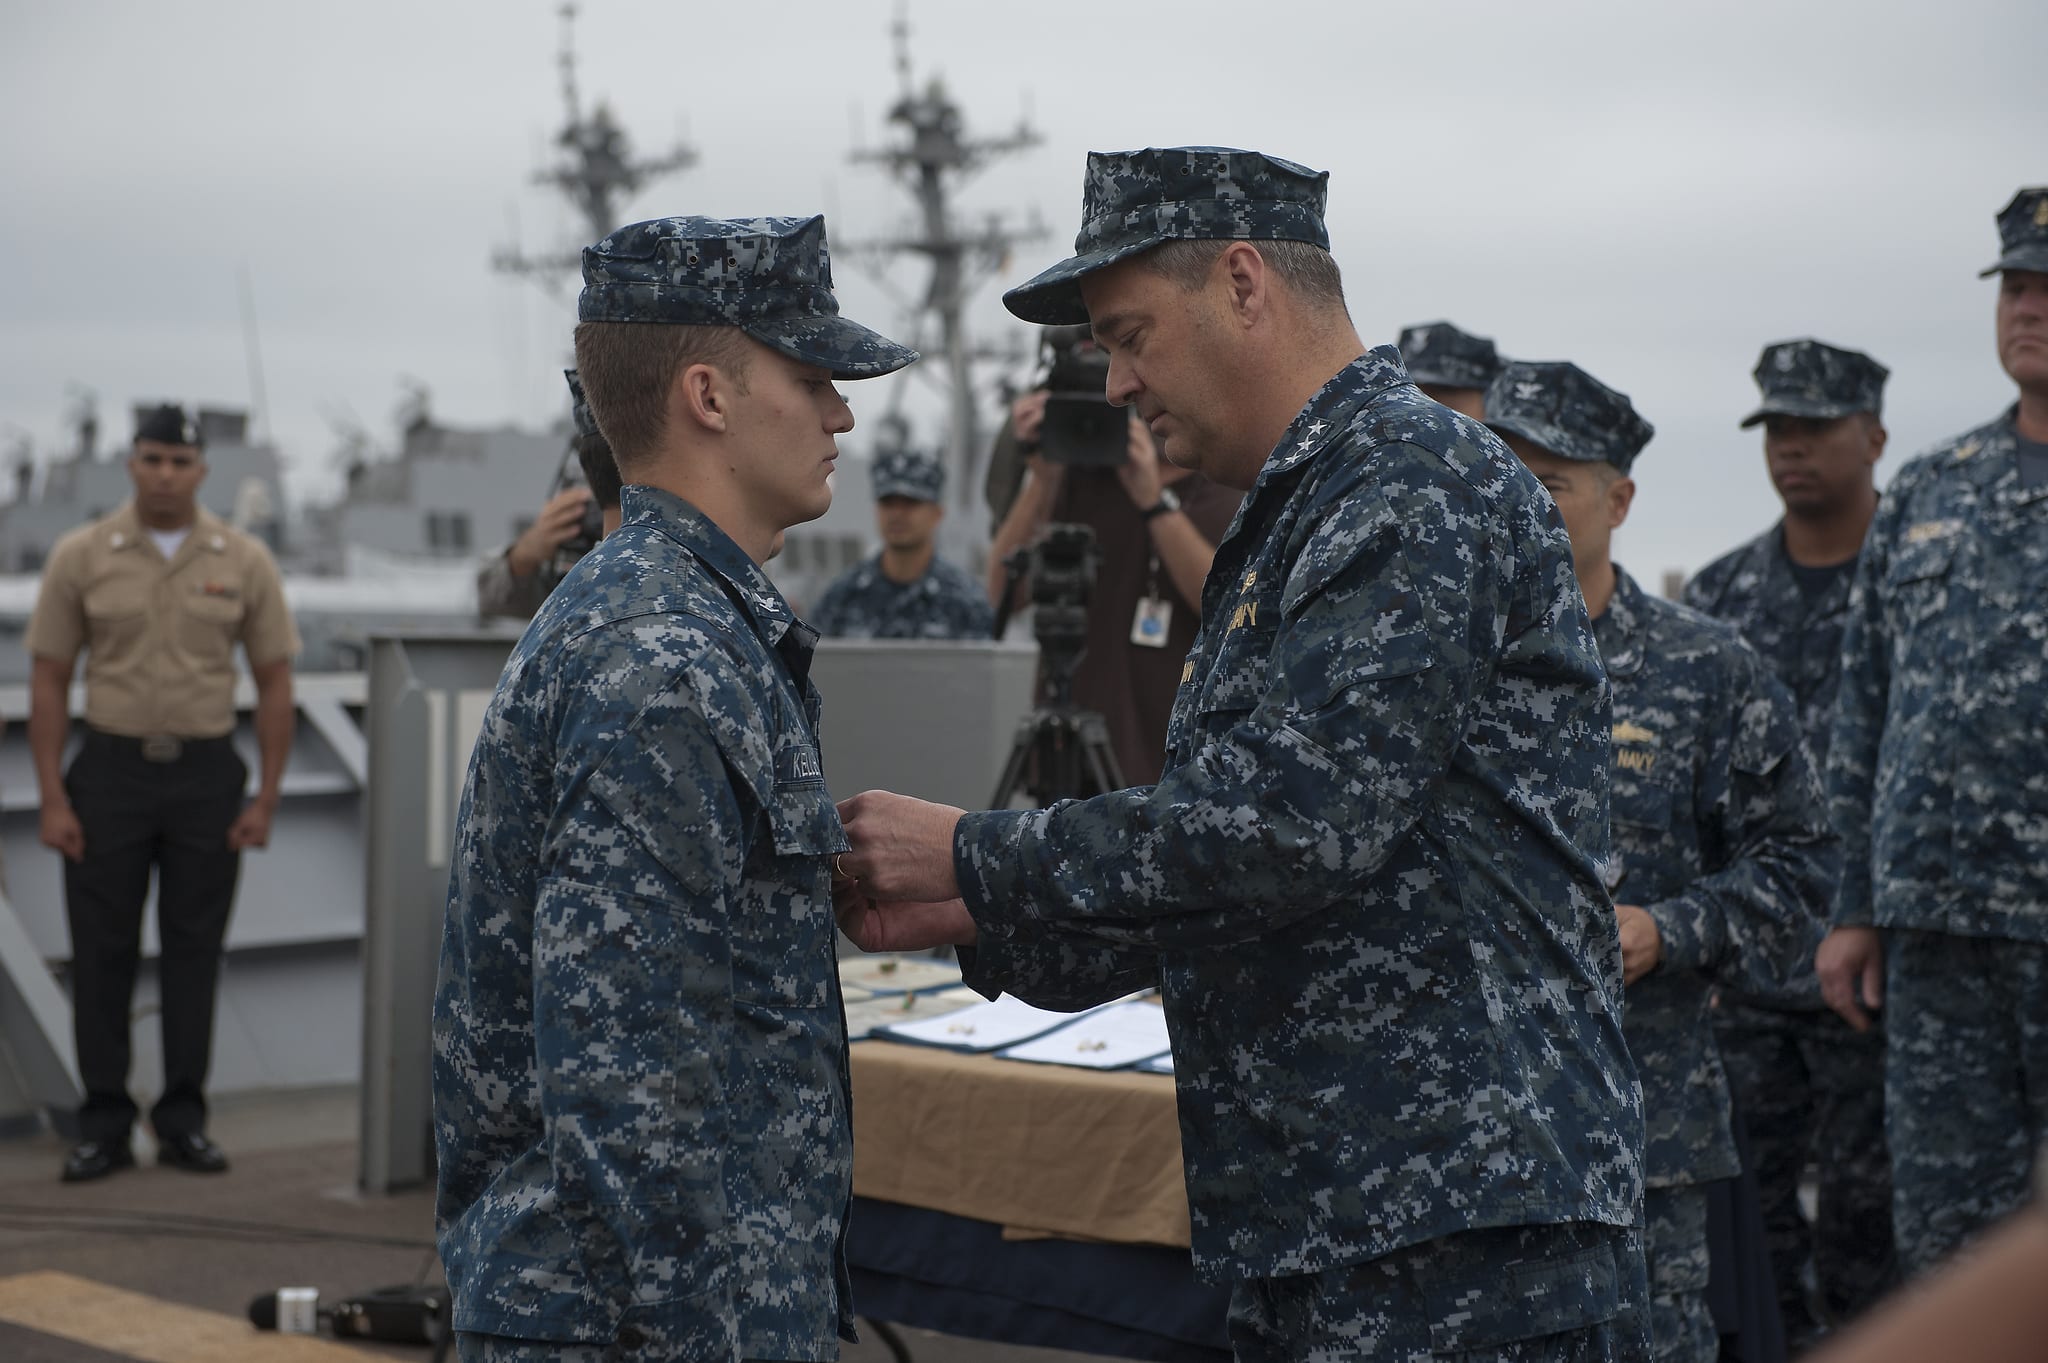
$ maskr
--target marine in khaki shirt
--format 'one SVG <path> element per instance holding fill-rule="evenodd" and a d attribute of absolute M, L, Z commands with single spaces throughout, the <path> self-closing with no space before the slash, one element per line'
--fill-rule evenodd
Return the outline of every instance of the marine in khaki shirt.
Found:
<path fill-rule="evenodd" d="M 132 994 L 139 961 L 141 918 L 152 874 L 157 882 L 164 1091 L 150 1114 L 161 1162 L 198 1172 L 222 1172 L 227 1160 L 204 1135 L 204 1098 L 219 960 L 243 848 L 266 846 L 294 724 L 290 659 L 300 646 L 276 568 L 265 548 L 199 506 L 196 493 L 206 471 L 198 428 L 179 407 L 163 406 L 142 415 L 129 462 L 135 498 L 118 512 L 70 533 L 52 551 L 27 635 L 33 662 L 29 732 L 41 799 L 41 841 L 63 855 L 76 1049 L 86 1099 L 79 1112 L 80 1138 L 63 1167 L 66 1182 L 97 1178 L 133 1163 L 128 1141 L 138 1110 L 127 1092 Z M 249 771 L 233 744 L 236 644 L 245 650 L 257 694 L 255 729 L 262 762 L 258 793 L 246 800 Z M 81 650 L 85 655 L 86 731 L 74 761 L 61 767 L 70 731 L 68 692 Z"/>

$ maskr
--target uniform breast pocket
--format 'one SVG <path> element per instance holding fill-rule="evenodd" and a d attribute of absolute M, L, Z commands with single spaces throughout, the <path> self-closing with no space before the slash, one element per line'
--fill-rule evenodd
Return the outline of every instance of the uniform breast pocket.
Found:
<path fill-rule="evenodd" d="M 1958 545 L 1958 536 L 1950 534 L 1907 543 L 1898 550 L 1887 566 L 1884 578 L 1884 596 L 1896 629 L 1908 629 L 1941 614 L 1947 607 L 1952 572 Z"/>
<path fill-rule="evenodd" d="M 830 978 L 836 969 L 835 922 L 831 911 L 830 862 L 833 855 L 850 848 L 832 800 L 822 780 L 778 781 L 765 813 L 768 837 L 749 862 L 743 902 L 734 907 L 734 997 L 743 1002 L 800 1008 L 823 1007 L 830 1001 Z"/>
<path fill-rule="evenodd" d="M 1212 651 L 1214 661 L 1203 684 L 1199 709 L 1204 712 L 1248 711 L 1256 707 L 1269 688 L 1271 656 L 1279 624 L 1278 598 L 1247 597 L 1232 606 Z"/>
<path fill-rule="evenodd" d="M 184 647 L 197 657 L 228 657 L 240 632 L 244 609 L 242 599 L 194 591 L 181 601 L 179 616 L 179 638 Z"/>
<path fill-rule="evenodd" d="M 139 638 L 148 628 L 150 597 L 148 590 L 135 584 L 118 582 L 95 585 L 84 593 L 83 606 L 89 625 L 91 643 L 102 649 Z"/>

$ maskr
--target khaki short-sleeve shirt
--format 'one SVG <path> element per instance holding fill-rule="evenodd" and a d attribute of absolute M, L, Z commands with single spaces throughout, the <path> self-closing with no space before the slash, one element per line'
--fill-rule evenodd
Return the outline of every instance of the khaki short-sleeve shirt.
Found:
<path fill-rule="evenodd" d="M 175 555 L 167 563 L 131 505 L 66 535 L 52 550 L 26 637 L 31 655 L 67 663 L 86 650 L 86 722 L 98 730 L 128 736 L 219 737 L 234 729 L 234 645 L 241 643 L 253 668 L 287 659 L 300 649 L 300 640 L 284 599 L 280 575 L 266 547 L 202 509 Z"/>

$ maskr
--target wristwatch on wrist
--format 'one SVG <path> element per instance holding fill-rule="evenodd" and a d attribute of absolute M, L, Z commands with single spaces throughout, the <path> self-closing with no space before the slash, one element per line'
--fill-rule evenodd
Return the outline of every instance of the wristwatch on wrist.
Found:
<path fill-rule="evenodd" d="M 1148 522 L 1159 516 L 1180 510 L 1182 505 L 1176 493 L 1170 488 L 1162 488 L 1158 501 L 1140 513 L 1141 519 Z"/>

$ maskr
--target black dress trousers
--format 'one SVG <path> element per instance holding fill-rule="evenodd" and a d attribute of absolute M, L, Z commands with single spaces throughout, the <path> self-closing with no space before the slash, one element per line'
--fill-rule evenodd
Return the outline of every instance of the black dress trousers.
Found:
<path fill-rule="evenodd" d="M 239 869 L 239 854 L 227 846 L 227 832 L 243 807 L 248 769 L 228 738 L 187 741 L 173 761 L 148 760 L 141 741 L 90 731 L 65 776 L 65 788 L 85 834 L 84 859 L 63 864 L 71 945 L 74 1036 L 85 1100 L 79 1114 L 81 1139 L 124 1145 L 138 1111 L 127 1090 L 132 999 L 140 955 L 142 914 L 153 868 L 158 879 L 159 977 L 164 1089 L 150 1116 L 158 1137 L 202 1133 L 207 1115 L 203 1093 L 208 1070 L 221 951 Z"/>

